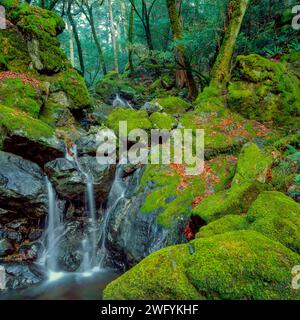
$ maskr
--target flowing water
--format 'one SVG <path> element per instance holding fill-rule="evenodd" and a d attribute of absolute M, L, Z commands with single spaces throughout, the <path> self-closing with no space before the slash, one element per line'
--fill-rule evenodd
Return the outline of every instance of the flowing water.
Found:
<path fill-rule="evenodd" d="M 58 268 L 57 265 L 57 245 L 60 237 L 63 232 L 63 225 L 59 210 L 57 204 L 57 199 L 55 191 L 50 181 L 46 176 L 46 181 L 48 196 L 48 210 L 47 229 L 46 238 L 47 236 L 46 251 L 46 255 L 44 259 L 45 261 L 46 267 L 49 272 L 56 272 Z"/>
<path fill-rule="evenodd" d="M 116 171 L 116 175 L 110 192 L 108 198 L 108 206 L 104 216 L 103 222 L 101 226 L 100 233 L 100 248 L 98 258 L 100 268 L 105 268 L 105 261 L 107 256 L 106 241 L 106 236 L 107 232 L 108 224 L 111 214 L 114 210 L 118 204 L 125 196 L 126 186 L 122 179 L 123 173 L 123 166 L 118 164 Z"/>

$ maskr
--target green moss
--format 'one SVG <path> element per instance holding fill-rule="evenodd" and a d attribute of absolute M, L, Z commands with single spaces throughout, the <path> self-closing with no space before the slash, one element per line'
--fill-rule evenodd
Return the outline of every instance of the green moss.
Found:
<path fill-rule="evenodd" d="M 237 166 L 237 170 L 235 176 L 232 183 L 237 185 L 242 182 L 247 182 L 258 181 L 264 183 L 266 178 L 267 170 L 271 167 L 272 161 L 272 157 L 268 155 L 264 154 L 264 152 L 259 149 L 258 146 L 253 143 L 247 143 L 242 149 L 239 158 Z"/>
<path fill-rule="evenodd" d="M 23 134 L 28 138 L 33 140 L 37 140 L 43 138 L 50 138 L 54 135 L 54 131 L 51 127 L 39 120 L 34 118 L 23 112 L 15 109 L 13 109 L 3 105 L 0 105 L 0 126 L 3 126 L 8 132 L 12 134 L 17 132 Z"/>
<path fill-rule="evenodd" d="M 165 113 L 154 112 L 150 117 L 150 121 L 152 122 L 154 128 L 159 129 L 170 129 L 174 128 L 176 121 L 174 117 Z"/>
<path fill-rule="evenodd" d="M 250 223 L 249 229 L 257 231 L 272 239 L 280 242 L 295 252 L 300 253 L 300 205 L 282 193 L 278 192 L 263 192 L 258 197 L 249 210 L 246 218 L 248 223 Z"/>
<path fill-rule="evenodd" d="M 69 109 L 77 109 L 87 107 L 91 105 L 91 101 L 89 93 L 86 85 L 84 79 L 80 76 L 76 70 L 70 68 L 65 71 L 61 72 L 56 75 L 52 77 L 43 77 L 43 79 L 48 81 L 51 83 L 51 87 L 52 91 L 63 91 L 67 96 L 70 102 Z"/>
<path fill-rule="evenodd" d="M 246 230 L 248 225 L 244 216 L 232 215 L 228 215 L 224 217 L 210 223 L 206 226 L 202 227 L 197 234 L 196 238 L 205 238 L 224 233 L 233 231 Z"/>
<path fill-rule="evenodd" d="M 144 111 L 136 111 L 132 109 L 126 108 L 115 108 L 108 117 L 107 122 L 106 120 L 106 125 L 117 133 L 118 133 L 119 129 L 119 122 L 122 121 L 127 121 L 127 126 L 128 132 L 129 132 L 134 129 L 143 129 L 147 130 L 152 128 L 152 125 L 149 119 L 148 114 Z"/>
<path fill-rule="evenodd" d="M 136 266 L 108 285 L 104 291 L 104 299 L 249 299 L 299 299 L 299 291 L 292 291 L 290 286 L 291 280 L 291 270 L 293 266 L 299 264 L 300 257 L 279 243 L 271 240 L 256 232 L 250 231 L 236 231 L 201 239 L 197 239 L 188 244 L 166 248 L 150 255 Z"/>
<path fill-rule="evenodd" d="M 27 44 L 24 38 L 17 28 L 8 28 L 10 29 L 1 30 L 0 35 L 0 62 L 0 70 L 9 70 L 17 72 L 22 72 L 27 71 L 30 64 L 31 60 L 28 54 L 27 48 Z"/>
<path fill-rule="evenodd" d="M 43 102 L 41 95 L 41 91 L 29 84 L 24 83 L 21 79 L 15 78 L 8 78 L 0 81 L 0 103 L 1 103 L 11 108 L 17 108 L 26 112 L 35 117 L 39 115 L 40 108 Z"/>
<path fill-rule="evenodd" d="M 254 54 L 247 56 L 238 56 L 237 61 L 238 69 L 236 79 L 228 86 L 228 102 L 231 109 L 240 113 L 248 118 L 263 121 L 273 121 L 281 125 L 294 125 L 299 121 L 300 111 L 300 82 L 298 78 L 290 72 L 286 62 L 275 62 Z"/>
<path fill-rule="evenodd" d="M 169 96 L 169 97 L 157 99 L 156 99 L 150 102 L 155 103 L 157 103 L 163 107 L 163 111 L 169 114 L 176 114 L 185 113 L 191 106 L 191 104 L 180 98 L 176 97 Z"/>
<path fill-rule="evenodd" d="M 30 6 L 26 3 L 21 3 L 21 4 L 13 7 L 9 6 L 7 7 L 7 17 L 13 24 L 17 26 L 18 30 L 13 30 L 16 34 L 19 30 L 20 34 L 21 43 L 14 43 L 13 46 L 15 50 L 22 52 L 28 48 L 27 41 L 37 41 L 37 46 L 35 54 L 42 65 L 41 69 L 46 72 L 57 72 L 69 65 L 65 54 L 59 47 L 59 43 L 56 36 L 64 30 L 64 23 L 63 19 L 53 12 L 39 8 L 40 7 Z M 23 62 L 19 54 L 12 56 L 13 64 L 10 68 L 16 69 L 20 71 L 19 66 L 17 69 L 15 65 L 25 64 L 26 68 L 31 67 L 30 62 L 30 56 L 27 51 L 27 57 Z"/>
<path fill-rule="evenodd" d="M 205 222 L 210 222 L 229 214 L 239 214 L 246 213 L 252 203 L 256 198 L 262 189 L 265 181 L 266 174 L 268 169 L 271 165 L 272 161 L 270 157 L 264 155 L 255 144 L 249 143 L 244 146 L 238 159 L 237 169 L 229 190 L 225 191 L 221 191 L 202 200 L 199 205 L 193 209 L 193 215 L 199 215 Z"/>
<path fill-rule="evenodd" d="M 41 112 L 39 116 L 39 119 L 51 126 L 54 127 L 70 126 L 75 123 L 75 121 L 70 111 L 66 108 L 62 106 L 62 105 L 50 100 L 49 102 L 49 99 L 43 107 Z"/>

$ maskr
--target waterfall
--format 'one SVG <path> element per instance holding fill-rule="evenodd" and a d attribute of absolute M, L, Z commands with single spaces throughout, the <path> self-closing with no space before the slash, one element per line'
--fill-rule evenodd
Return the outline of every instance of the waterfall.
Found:
<path fill-rule="evenodd" d="M 98 258 L 100 268 L 105 268 L 105 260 L 107 256 L 106 241 L 107 230 L 109 221 L 111 214 L 119 203 L 125 196 L 126 186 L 122 179 L 123 173 L 123 166 L 118 164 L 116 171 L 115 178 L 110 192 L 108 198 L 108 206 L 105 212 L 102 225 L 100 231 L 100 248 Z"/>
<path fill-rule="evenodd" d="M 83 253 L 84 259 L 82 266 L 82 268 L 86 273 L 88 270 L 86 270 L 88 264 L 84 261 L 87 259 L 87 255 L 88 253 L 89 265 L 89 271 L 94 267 L 96 267 L 97 240 L 97 235 L 96 231 L 97 229 L 96 210 L 94 190 L 93 181 L 93 177 L 86 172 L 78 160 L 77 147 L 74 143 L 70 151 L 71 152 L 71 156 L 66 149 L 66 159 L 70 161 L 75 162 L 78 170 L 85 178 L 86 188 L 86 198 L 87 208 L 89 220 L 90 230 L 91 230 L 90 235 L 87 239 L 83 240 Z"/>
<path fill-rule="evenodd" d="M 48 178 L 46 176 L 46 181 L 48 196 L 48 209 L 47 228 L 47 232 L 46 255 L 46 266 L 49 272 L 57 272 L 57 256 L 58 250 L 57 246 L 58 240 L 62 232 L 63 226 L 61 222 L 60 212 L 59 212 L 57 204 L 56 194 L 52 185 Z"/>
<path fill-rule="evenodd" d="M 118 92 L 116 95 L 116 97 L 113 102 L 113 107 L 128 107 L 132 109 L 133 109 L 133 108 L 130 103 L 126 100 L 121 98 Z"/>

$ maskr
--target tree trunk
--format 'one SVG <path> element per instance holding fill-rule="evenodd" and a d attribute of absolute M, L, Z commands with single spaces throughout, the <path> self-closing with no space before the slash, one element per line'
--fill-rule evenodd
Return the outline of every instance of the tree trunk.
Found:
<path fill-rule="evenodd" d="M 67 16 L 69 20 L 72 27 L 73 32 L 75 41 L 76 43 L 78 54 L 80 65 L 82 75 L 84 76 L 85 72 L 85 68 L 83 54 L 82 48 L 76 24 L 70 10 L 69 10 L 67 14 Z"/>
<path fill-rule="evenodd" d="M 97 34 L 95 26 L 93 13 L 92 8 L 91 6 L 90 8 L 88 8 L 89 19 L 91 27 L 92 34 L 97 48 L 99 59 L 100 64 L 102 68 L 103 75 L 105 75 L 107 74 L 107 70 L 105 61 L 101 45 L 99 40 Z"/>
<path fill-rule="evenodd" d="M 118 63 L 118 54 L 116 38 L 114 23 L 113 15 L 112 4 L 111 0 L 108 0 L 109 10 L 109 15 L 111 34 L 112 42 L 113 46 L 114 56 L 114 68 L 116 72 L 119 72 Z"/>
<path fill-rule="evenodd" d="M 135 12 L 133 4 L 131 4 L 130 13 L 129 23 L 128 38 L 128 58 L 129 68 L 131 75 L 134 71 L 133 60 L 133 39 L 134 21 L 134 12 Z"/>
<path fill-rule="evenodd" d="M 198 90 L 193 77 L 190 64 L 186 56 L 185 50 L 183 46 L 179 44 L 176 47 L 176 52 L 177 62 L 179 65 L 180 69 L 176 71 L 176 80 L 177 86 L 181 88 L 187 86 L 189 90 L 189 97 L 193 100 L 195 100 L 198 94 Z M 176 0 L 167 0 L 167 5 L 170 22 L 174 40 L 181 40 L 181 26 L 176 7 Z"/>
<path fill-rule="evenodd" d="M 216 86 L 221 88 L 225 87 L 230 79 L 231 75 L 231 62 L 234 49 L 236 42 L 242 23 L 245 13 L 249 3 L 249 0 L 230 0 L 228 7 L 228 15 L 229 21 L 228 25 L 222 44 L 221 48 L 213 67 L 211 74 L 211 83 Z"/>
<path fill-rule="evenodd" d="M 75 68 L 75 61 L 74 50 L 73 37 L 72 28 L 68 19 L 67 18 L 66 27 L 66 28 L 68 32 L 69 43 L 70 59 L 73 68 L 74 66 Z"/>

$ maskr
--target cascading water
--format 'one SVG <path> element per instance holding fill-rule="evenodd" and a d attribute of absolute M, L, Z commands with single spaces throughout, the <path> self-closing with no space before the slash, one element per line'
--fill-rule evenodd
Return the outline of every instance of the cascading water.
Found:
<path fill-rule="evenodd" d="M 81 269 L 85 272 L 89 272 L 92 268 L 97 267 L 96 263 L 97 241 L 97 236 L 96 231 L 97 229 L 96 210 L 94 191 L 93 182 L 93 177 L 88 174 L 83 168 L 79 161 L 78 162 L 77 146 L 74 144 L 70 150 L 66 150 L 66 159 L 70 161 L 75 162 L 78 170 L 85 178 L 86 186 L 86 199 L 88 215 L 89 219 L 90 231 L 90 236 L 86 239 L 82 241 L 85 241 L 83 251 L 84 260 Z M 89 264 L 86 263 L 87 255 L 87 251 L 89 258 Z"/>
<path fill-rule="evenodd" d="M 108 206 L 104 216 L 103 222 L 101 226 L 100 233 L 100 247 L 98 257 L 99 264 L 100 268 L 105 268 L 105 260 L 107 256 L 106 241 L 106 236 L 109 219 L 111 214 L 114 210 L 118 204 L 125 196 L 126 186 L 122 179 L 123 173 L 123 165 L 118 165 L 116 170 L 116 174 L 108 199 Z"/>
<path fill-rule="evenodd" d="M 46 181 L 48 196 L 48 208 L 47 231 L 47 237 L 45 263 L 47 269 L 49 273 L 54 273 L 58 271 L 57 262 L 57 252 L 58 254 L 57 246 L 60 235 L 63 233 L 63 225 L 61 219 L 60 212 L 57 205 L 57 200 L 55 191 L 50 181 L 46 176 Z"/>
<path fill-rule="evenodd" d="M 120 97 L 120 96 L 117 92 L 116 97 L 113 102 L 113 106 L 116 107 L 128 107 L 132 109 L 133 109 L 130 103 L 126 100 Z"/>

